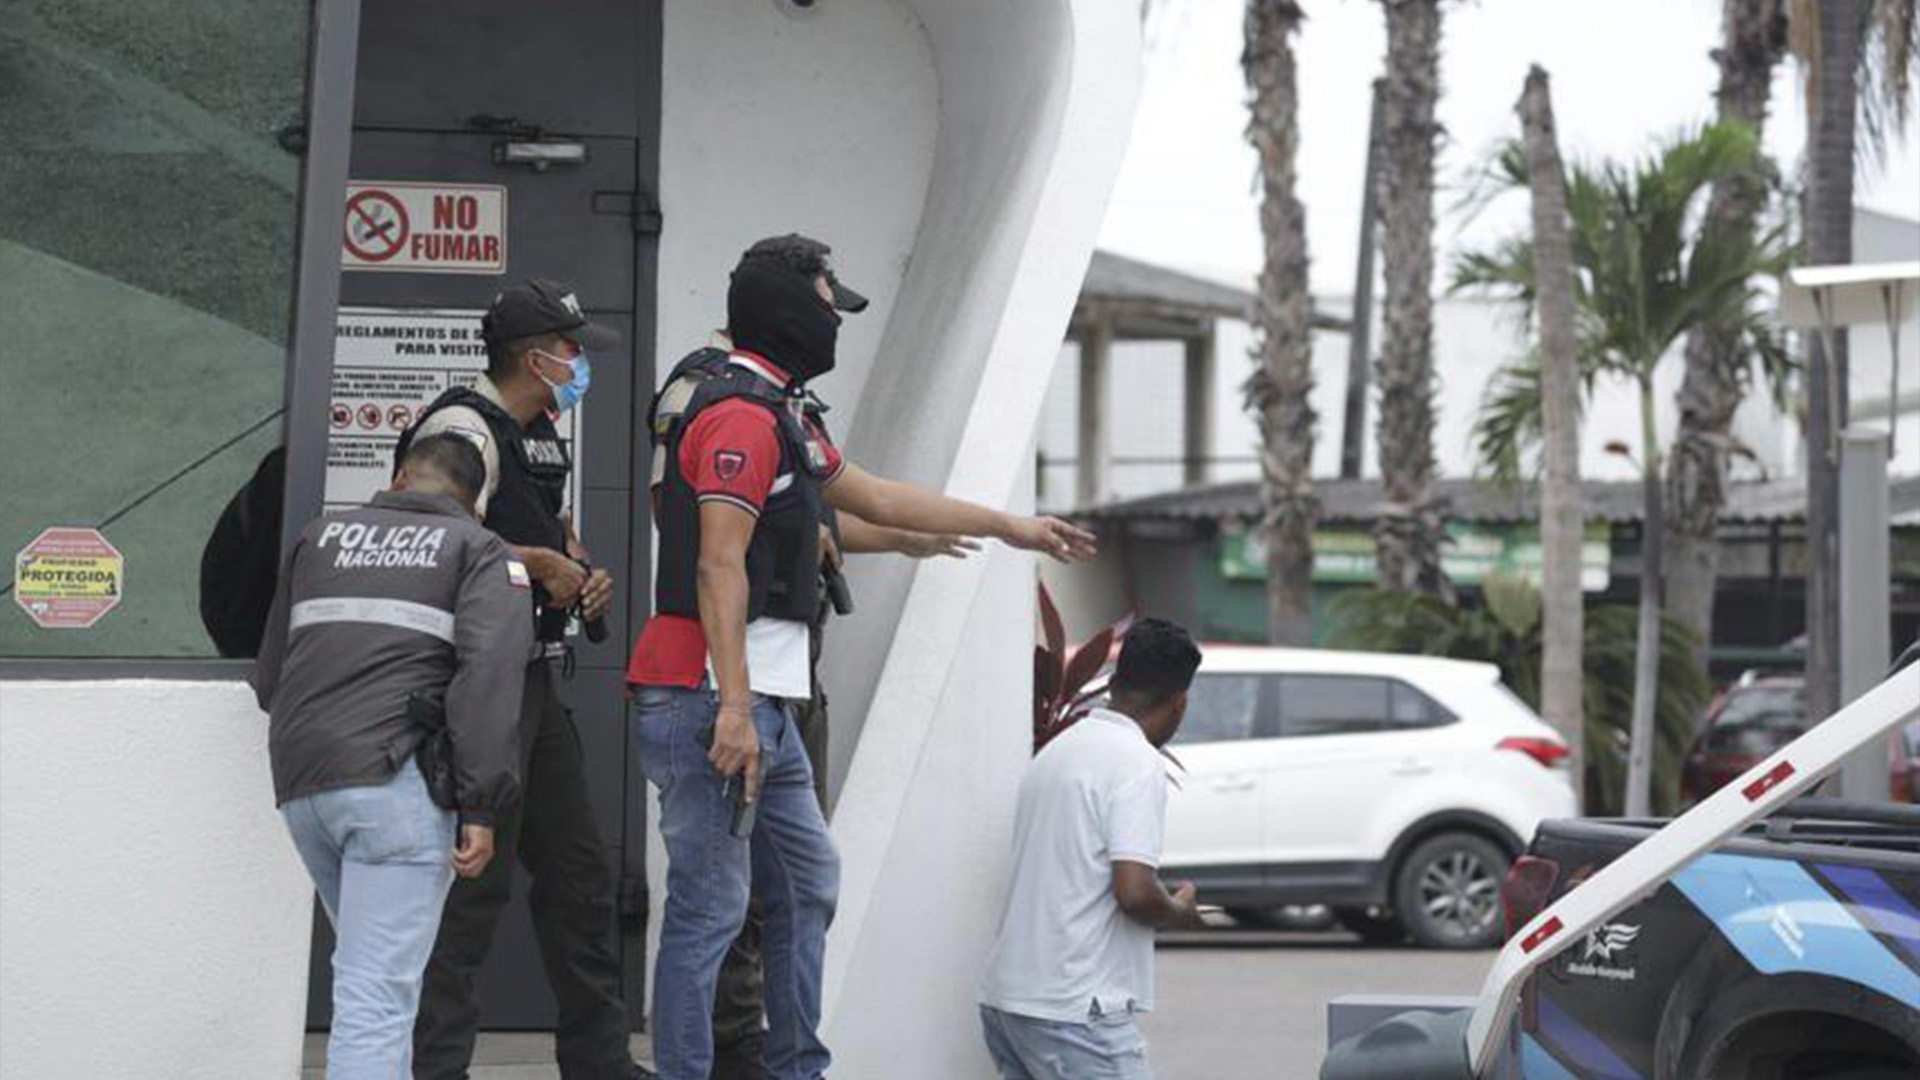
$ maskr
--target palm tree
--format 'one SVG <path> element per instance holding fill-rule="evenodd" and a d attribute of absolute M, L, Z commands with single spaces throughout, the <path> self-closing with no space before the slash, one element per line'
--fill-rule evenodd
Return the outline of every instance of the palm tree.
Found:
<path fill-rule="evenodd" d="M 1264 252 L 1256 314 L 1255 370 L 1244 385 L 1245 405 L 1255 416 L 1261 435 L 1261 490 L 1267 567 L 1270 638 L 1275 644 L 1304 645 L 1311 643 L 1312 529 L 1319 513 L 1310 475 L 1315 416 L 1308 399 L 1312 384 L 1309 287 L 1304 208 L 1295 192 L 1298 139 L 1296 64 L 1290 41 L 1305 15 L 1293 0 L 1248 0 L 1244 25 L 1243 71 L 1250 97 L 1247 136 L 1258 154 L 1262 195 L 1260 215 Z"/>
<path fill-rule="evenodd" d="M 1884 145 L 1889 115 L 1898 129 L 1910 108 L 1913 70 L 1920 47 L 1920 5 L 1914 0 L 1792 0 L 1790 22 L 1791 45 L 1805 72 L 1808 128 L 1805 156 L 1804 244 L 1807 262 L 1816 265 L 1852 262 L 1853 177 L 1860 149 L 1878 152 Z M 1831 357 L 1820 334 L 1808 334 L 1806 451 L 1808 488 L 1807 533 L 1807 708 L 1811 716 L 1826 716 L 1839 707 L 1838 516 L 1838 474 L 1830 416 L 1844 426 L 1847 415 L 1847 336 L 1835 335 Z"/>
<path fill-rule="evenodd" d="M 1541 593 L 1544 607 L 1541 709 L 1545 720 L 1563 734 L 1572 756 L 1568 766 L 1578 797 L 1583 781 L 1582 653 L 1583 615 L 1581 552 L 1584 531 L 1578 451 L 1580 373 L 1576 337 L 1571 242 L 1567 220 L 1566 191 L 1546 72 L 1536 64 L 1530 69 L 1519 105 L 1530 185 L 1539 332 L 1538 355 L 1543 453 L 1539 527 L 1543 552 Z"/>
<path fill-rule="evenodd" d="M 1705 673 L 1718 568 L 1717 522 L 1724 503 L 1734 415 L 1746 393 L 1752 368 L 1739 325 L 1709 324 L 1696 329 L 1686 339 L 1683 382 L 1677 396 L 1679 418 L 1668 479 L 1667 611 L 1694 631 L 1698 647 L 1695 662 Z M 1717 113 L 1719 122 L 1745 124 L 1759 141 L 1767 119 L 1772 77 L 1787 48 L 1787 0 L 1724 0 L 1721 42 L 1713 55 L 1718 68 Z M 1714 184 L 1705 214 L 1715 228 L 1754 233 L 1766 206 L 1772 177 L 1771 163 L 1761 156 L 1748 168 Z"/>
<path fill-rule="evenodd" d="M 1784 249 L 1778 229 L 1756 238 L 1750 231 L 1721 229 L 1695 211 L 1709 185 L 1751 167 L 1758 150 L 1750 128 L 1716 125 L 1667 144 L 1632 169 L 1613 164 L 1570 170 L 1567 186 L 1581 370 L 1589 381 L 1602 374 L 1630 380 L 1638 392 L 1640 417 L 1638 461 L 1644 504 L 1641 533 L 1640 602 L 1627 813 L 1646 813 L 1662 607 L 1664 455 L 1654 422 L 1654 375 L 1661 360 L 1677 342 L 1703 324 L 1735 325 L 1778 385 L 1790 364 L 1760 310 L 1757 280 L 1777 274 L 1784 266 Z M 1521 237 L 1488 252 L 1467 253 L 1455 268 L 1455 287 L 1489 287 L 1519 296 L 1532 316 L 1538 298 L 1534 244 Z M 1482 423 L 1480 444 L 1511 467 L 1518 457 L 1517 443 L 1500 447 L 1489 435 L 1505 431 L 1517 440 L 1530 430 L 1522 412 L 1538 409 L 1538 373 L 1532 378 L 1511 375 L 1498 382 Z M 1509 147 L 1495 163 L 1510 187 L 1526 186 L 1528 165 L 1518 147 Z"/>
<path fill-rule="evenodd" d="M 1372 590 L 1353 590 L 1335 600 L 1330 644 L 1343 648 L 1433 655 L 1492 662 L 1500 668 L 1503 682 L 1532 707 L 1540 708 L 1543 692 L 1541 596 L 1528 582 L 1496 576 L 1483 581 L 1481 607 L 1461 608 L 1426 597 Z M 1581 647 L 1585 662 L 1579 687 L 1586 721 L 1581 741 L 1586 763 L 1583 811 L 1593 814 L 1619 813 L 1628 734 L 1622 719 L 1630 713 L 1638 615 L 1630 604 L 1596 606 L 1584 621 Z M 1660 630 L 1658 708 L 1654 727 L 1653 770 L 1654 806 L 1663 813 L 1677 808 L 1680 767 L 1693 734 L 1694 720 L 1706 703 L 1709 686 L 1691 661 L 1692 633 L 1673 619 L 1662 619 Z"/>
<path fill-rule="evenodd" d="M 1440 0 L 1383 0 L 1388 36 L 1382 122 L 1381 222 L 1383 279 L 1383 341 L 1375 373 L 1380 395 L 1376 435 L 1384 504 L 1375 527 L 1379 584 L 1384 588 L 1452 599 L 1452 589 L 1441 569 L 1445 505 L 1434 495 L 1432 314 L 1433 230 L 1439 75 Z"/>

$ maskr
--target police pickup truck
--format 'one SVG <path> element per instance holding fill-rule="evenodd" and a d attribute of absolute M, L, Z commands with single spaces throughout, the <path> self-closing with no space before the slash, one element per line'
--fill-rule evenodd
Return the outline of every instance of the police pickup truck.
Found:
<path fill-rule="evenodd" d="M 1785 805 L 1685 866 L 1649 895 L 1590 929 L 1523 982 L 1508 1068 L 1528 1080 L 1897 1080 L 1920 1078 L 1920 806 L 1804 798 Z M 1546 821 L 1510 875 L 1502 894 L 1511 933 L 1664 824 L 1628 820 Z"/>

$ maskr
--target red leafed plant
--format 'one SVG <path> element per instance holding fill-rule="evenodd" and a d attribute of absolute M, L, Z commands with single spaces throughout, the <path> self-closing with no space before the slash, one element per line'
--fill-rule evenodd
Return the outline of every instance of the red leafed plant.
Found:
<path fill-rule="evenodd" d="M 1033 745 L 1036 754 L 1049 741 L 1090 711 L 1093 701 L 1105 692 L 1116 642 L 1122 638 L 1134 620 L 1131 615 L 1097 632 L 1068 656 L 1062 617 L 1043 582 L 1038 589 L 1043 641 L 1035 647 Z"/>

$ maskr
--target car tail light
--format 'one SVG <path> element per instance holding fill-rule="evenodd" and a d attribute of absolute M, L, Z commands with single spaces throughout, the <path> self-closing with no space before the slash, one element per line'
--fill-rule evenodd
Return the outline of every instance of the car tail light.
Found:
<path fill-rule="evenodd" d="M 1901 803 L 1915 803 L 1914 771 L 1920 768 L 1920 760 L 1916 760 L 1909 751 L 1905 732 L 1897 732 L 1888 739 L 1890 767 L 1890 796 L 1893 801 Z"/>
<path fill-rule="evenodd" d="M 1524 854 L 1513 863 L 1502 886 L 1500 894 L 1507 937 L 1514 935 L 1545 908 L 1559 879 L 1560 867 L 1556 861 Z"/>
<path fill-rule="evenodd" d="M 1552 860 L 1524 854 L 1513 863 L 1502 886 L 1500 894 L 1507 938 L 1511 938 L 1541 912 L 1550 900 L 1560 872 L 1559 864 Z M 1523 1031 L 1533 1032 L 1538 1030 L 1538 983 L 1530 977 L 1522 987 L 1519 1018 Z"/>
<path fill-rule="evenodd" d="M 1550 768 L 1558 766 L 1568 758 L 1570 753 L 1567 747 L 1557 740 L 1548 738 L 1512 737 L 1504 739 L 1497 744 L 1497 749 L 1519 751 L 1534 759 L 1542 766 Z"/>

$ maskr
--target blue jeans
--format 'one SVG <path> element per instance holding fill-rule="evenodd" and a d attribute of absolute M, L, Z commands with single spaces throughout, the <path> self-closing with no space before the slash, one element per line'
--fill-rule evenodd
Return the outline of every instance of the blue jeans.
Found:
<path fill-rule="evenodd" d="M 718 718 L 718 697 L 711 689 L 642 687 L 638 738 L 645 774 L 661 795 L 660 825 L 668 855 L 667 890 L 655 971 L 653 1035 L 656 1067 L 663 1080 L 706 1080 L 713 1061 L 712 1012 L 720 963 L 743 925 L 751 891 L 764 907 L 763 954 L 768 1031 L 764 1048 L 771 1080 L 818 1080 L 831 1060 L 818 1034 L 824 942 L 838 896 L 839 862 L 814 793 L 811 768 L 795 722 L 784 702 L 756 695 L 752 717 L 760 742 L 762 782 L 750 838 L 731 836 L 732 803 L 698 738 L 702 727 Z"/>
<path fill-rule="evenodd" d="M 1131 1012 L 1090 1015 L 1085 1022 L 1064 1022 L 1011 1014 L 982 1004 L 980 1011 L 986 1045 L 1002 1080 L 1153 1080 L 1146 1058 L 1146 1045 Z"/>
<path fill-rule="evenodd" d="M 403 1080 L 410 1075 L 413 1031 L 423 972 L 435 939 L 444 902 L 454 876 L 451 861 L 457 816 L 434 805 L 412 758 L 386 784 L 325 791 L 288 801 L 281 809 L 296 848 L 314 882 L 337 938 L 333 958 L 333 1020 L 327 1054 L 327 1080 Z"/>

